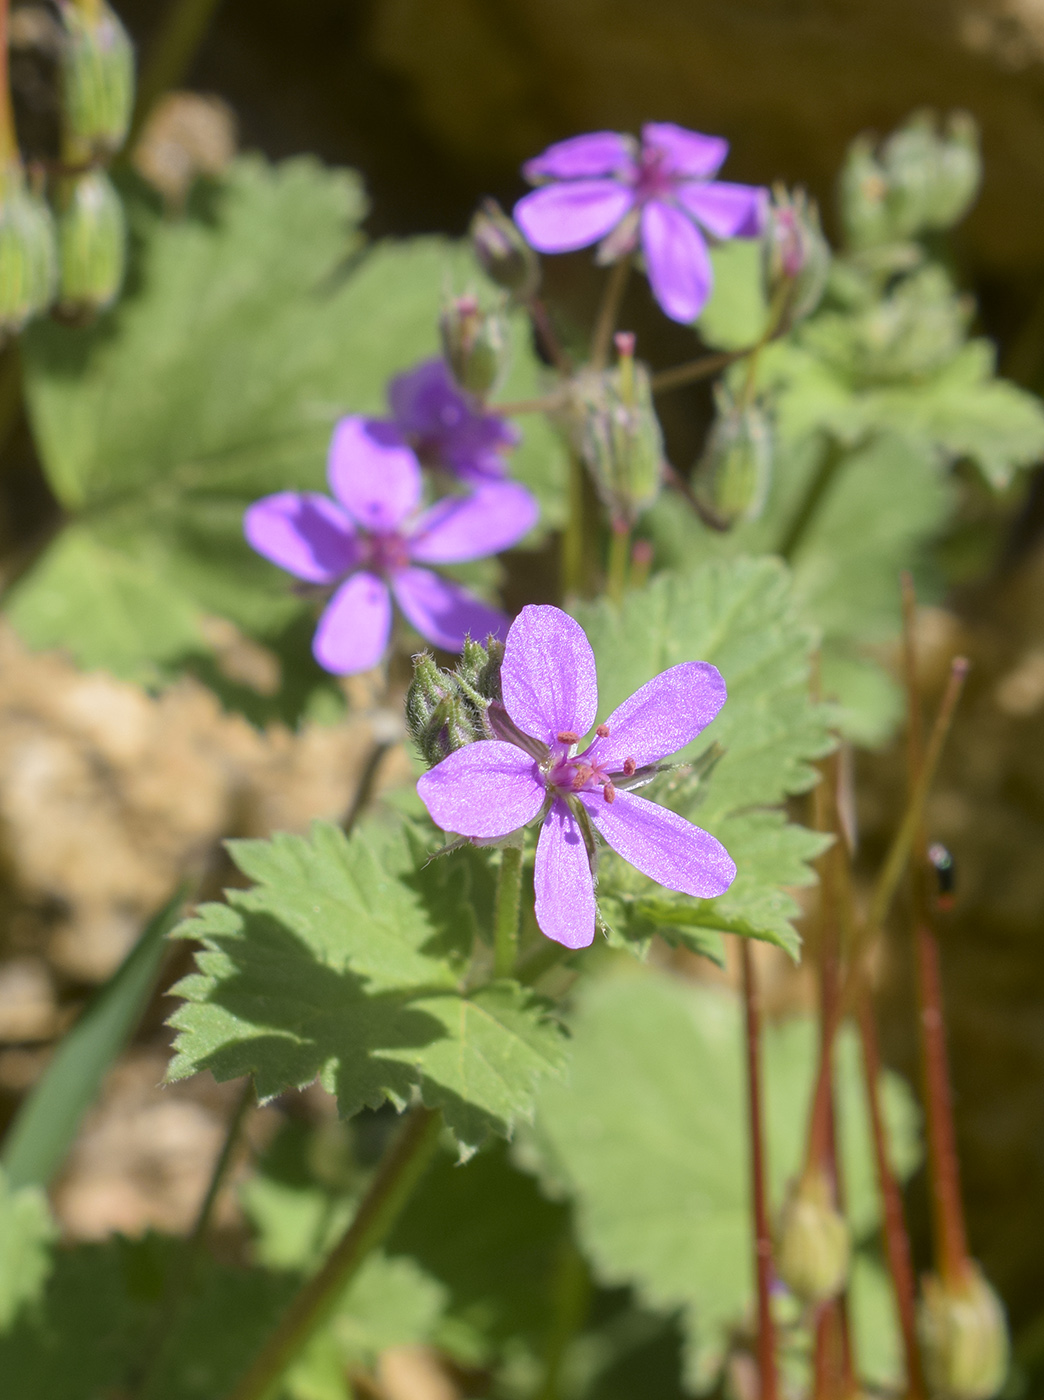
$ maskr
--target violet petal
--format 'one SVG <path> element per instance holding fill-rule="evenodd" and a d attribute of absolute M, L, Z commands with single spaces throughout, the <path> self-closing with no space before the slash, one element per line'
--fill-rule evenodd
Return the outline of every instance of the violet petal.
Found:
<path fill-rule="evenodd" d="M 688 217 L 677 208 L 657 200 L 647 204 L 642 211 L 642 242 L 650 284 L 657 302 L 670 318 L 682 324 L 691 324 L 702 310 L 712 287 L 713 275 L 707 248 L 702 236 Z"/>
<path fill-rule="evenodd" d="M 417 506 L 421 492 L 421 472 L 415 456 L 392 425 L 352 415 L 341 419 L 335 426 L 328 454 L 328 477 L 333 493 L 359 525 L 370 531 L 381 532 L 394 530 Z"/>
<path fill-rule="evenodd" d="M 437 358 L 426 361 L 392 378 L 387 389 L 389 405 L 397 427 L 405 434 L 424 435 L 456 428 L 468 415 L 470 406 L 443 359 Z"/>
<path fill-rule="evenodd" d="M 529 243 L 537 250 L 549 253 L 568 252 L 590 245 L 603 237 L 620 222 L 634 203 L 634 193 L 630 188 L 612 179 L 571 181 L 542 187 L 523 197 L 515 206 L 513 217 Z"/>
<path fill-rule="evenodd" d="M 449 651 L 460 651 L 467 636 L 483 642 L 490 633 L 503 639 L 508 631 L 508 619 L 503 613 L 490 607 L 456 584 L 423 568 L 408 568 L 395 572 L 390 581 L 397 603 L 408 620 L 426 640 Z"/>
<path fill-rule="evenodd" d="M 391 602 L 386 584 L 372 574 L 361 570 L 347 579 L 334 594 L 321 617 L 313 642 L 313 652 L 320 665 L 334 674 L 346 675 L 370 669 L 380 662 L 387 646 L 391 627 Z"/>
<path fill-rule="evenodd" d="M 683 128 L 673 123 L 646 123 L 642 128 L 642 143 L 645 150 L 651 148 L 662 155 L 665 172 L 679 176 L 708 178 L 716 174 L 728 154 L 729 144 L 724 138 L 706 135 Z"/>
<path fill-rule="evenodd" d="M 607 802 L 602 794 L 583 792 L 580 798 L 600 834 L 617 853 L 644 874 L 664 887 L 700 898 L 715 898 L 729 888 L 736 874 L 735 864 L 719 841 L 678 814 L 633 793 L 617 789 L 613 802 Z"/>
<path fill-rule="evenodd" d="M 593 881 L 588 853 L 580 827 L 574 815 L 562 800 L 556 798 L 544 820 L 537 846 L 534 875 L 536 921 L 543 934 L 554 941 L 574 949 L 590 946 L 594 939 L 596 915 Z"/>
<path fill-rule="evenodd" d="M 523 166 L 523 175 L 533 184 L 545 179 L 567 180 L 612 175 L 631 176 L 635 170 L 634 149 L 632 140 L 616 132 L 604 131 L 574 137 L 555 143 Z"/>
<path fill-rule="evenodd" d="M 685 181 L 675 187 L 675 198 L 706 230 L 716 237 L 723 239 L 738 237 L 757 237 L 761 230 L 762 210 L 767 193 L 759 187 L 723 182 Z"/>
<path fill-rule="evenodd" d="M 633 758 L 638 768 L 654 763 L 684 747 L 712 721 L 723 705 L 727 694 L 724 679 L 713 665 L 703 662 L 686 662 L 674 666 L 654 677 L 620 705 L 606 720 L 607 737 L 596 739 L 589 750 L 600 766 L 612 773 L 621 772 L 626 759 Z"/>
<path fill-rule="evenodd" d="M 280 492 L 263 498 L 250 506 L 245 513 L 243 525 L 245 537 L 252 548 L 269 560 L 299 578 L 315 583 L 328 583 L 348 572 L 357 561 L 359 553 L 352 520 L 335 501 L 317 493 Z"/>
<path fill-rule="evenodd" d="M 545 798 L 545 788 L 537 773 L 533 758 L 512 744 L 496 740 L 482 740 L 453 752 L 418 780 L 417 790 L 435 824 L 444 830 L 471 837 L 492 838 L 503 836 L 524 826 L 538 814 Z"/>
<path fill-rule="evenodd" d="M 507 482 L 482 486 L 468 497 L 445 497 L 423 515 L 409 533 L 410 556 L 420 562 L 442 564 L 473 560 L 497 553 L 517 543 L 534 525 L 540 513 L 534 497 L 522 486 Z"/>
<path fill-rule="evenodd" d="M 523 608 L 508 632 L 501 672 L 502 698 L 511 718 L 524 732 L 553 746 L 559 732 L 571 731 L 582 737 L 591 728 L 597 709 L 597 683 L 594 653 L 580 625 L 558 608 L 547 605 L 529 605 Z"/>

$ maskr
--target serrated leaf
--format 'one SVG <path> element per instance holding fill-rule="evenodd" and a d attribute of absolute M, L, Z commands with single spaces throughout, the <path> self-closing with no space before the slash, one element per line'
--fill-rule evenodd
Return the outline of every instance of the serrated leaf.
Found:
<path fill-rule="evenodd" d="M 46 1196 L 40 1187 L 31 1185 L 12 1186 L 4 1170 L 0 1167 L 0 1333 L 8 1330 L 23 1307 L 39 1300 L 52 1266 L 51 1249 L 59 1231 L 51 1215 Z"/>

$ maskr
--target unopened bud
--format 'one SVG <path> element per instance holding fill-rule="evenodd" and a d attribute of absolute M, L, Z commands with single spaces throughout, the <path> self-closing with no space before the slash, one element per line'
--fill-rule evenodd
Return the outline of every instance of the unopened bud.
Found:
<path fill-rule="evenodd" d="M 502 700 L 500 673 L 505 649 L 503 643 L 491 635 L 484 645 L 469 637 L 465 639 L 460 660 L 454 673 L 459 682 L 483 702 Z"/>
<path fill-rule="evenodd" d="M 888 206 L 889 185 L 884 170 L 875 155 L 872 141 L 867 137 L 861 136 L 850 145 L 840 176 L 840 202 L 842 219 L 848 243 L 856 250 L 891 241 L 892 235 Z"/>
<path fill-rule="evenodd" d="M 406 693 L 406 728 L 428 765 L 433 767 L 449 754 L 471 743 L 493 737 L 486 715 L 489 702 L 500 700 L 500 669 L 504 652 L 503 644 L 490 636 L 485 646 L 470 639 L 466 640 L 461 661 L 454 673 L 440 670 L 429 653 L 414 658 L 414 677 Z"/>
<path fill-rule="evenodd" d="M 27 188 L 20 164 L 13 164 L 0 173 L 0 337 L 18 333 L 29 319 L 43 311 L 49 306 L 54 294 L 57 264 L 54 223 L 48 206 Z"/>
<path fill-rule="evenodd" d="M 516 302 L 524 303 L 535 293 L 540 281 L 540 269 L 537 257 L 516 226 L 495 200 L 487 199 L 473 217 L 470 230 L 473 248 L 478 261 L 493 282 L 510 293 Z"/>
<path fill-rule="evenodd" d="M 62 317 L 79 321 L 89 318 L 111 304 L 120 290 L 124 276 L 126 252 L 126 225 L 122 201 L 107 174 L 101 170 L 92 170 L 64 181 L 59 196 L 58 232 L 60 273 L 58 311 Z"/>
<path fill-rule="evenodd" d="M 466 295 L 452 299 L 444 308 L 440 318 L 440 331 L 444 356 L 458 384 L 480 399 L 485 399 L 503 378 L 508 366 L 508 339 L 504 319 L 499 314 L 483 310 L 474 296 Z"/>
<path fill-rule="evenodd" d="M 788 327 L 808 316 L 818 305 L 824 292 L 830 267 L 831 253 L 821 228 L 818 208 L 800 188 L 790 194 L 780 185 L 775 189 L 767 211 L 764 233 L 764 273 L 770 304 L 783 297 L 782 325 Z"/>
<path fill-rule="evenodd" d="M 771 481 L 774 447 L 771 419 L 758 403 L 744 404 L 735 401 L 723 385 L 716 389 L 717 414 L 692 480 L 693 489 L 710 516 L 724 528 L 757 519 L 763 510 Z"/>
<path fill-rule="evenodd" d="M 924 1279 L 918 1321 L 926 1377 L 932 1394 L 938 1400 L 987 1400 L 999 1391 L 1008 1372 L 1009 1342 L 1003 1307 L 997 1295 L 975 1264 L 969 1264 L 966 1276 L 958 1286 L 947 1288 L 938 1277 L 930 1275 Z"/>
<path fill-rule="evenodd" d="M 133 109 L 134 89 L 134 58 L 132 44 L 119 18 L 103 0 L 89 10 L 63 0 L 61 14 L 64 33 L 61 64 L 62 82 L 62 117 L 67 138 L 76 152 L 87 158 L 94 156 L 110 156 L 119 150 L 127 134 Z"/>
<path fill-rule="evenodd" d="M 835 1206 L 829 1180 L 823 1172 L 817 1171 L 807 1175 L 794 1184 L 784 1206 L 779 1225 L 775 1263 L 780 1278 L 799 1299 L 808 1304 L 818 1304 L 842 1292 L 848 1274 L 850 1255 L 850 1241 L 847 1223 Z"/>

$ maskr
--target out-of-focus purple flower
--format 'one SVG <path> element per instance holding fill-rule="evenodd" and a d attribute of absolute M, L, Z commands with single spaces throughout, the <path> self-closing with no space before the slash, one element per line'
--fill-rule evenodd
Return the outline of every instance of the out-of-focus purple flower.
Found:
<path fill-rule="evenodd" d="M 328 457 L 328 478 L 335 500 L 318 493 L 280 492 L 257 501 L 245 513 L 244 530 L 249 544 L 262 555 L 302 580 L 319 585 L 337 585 L 322 615 L 312 645 L 318 663 L 335 674 L 350 674 L 376 666 L 388 646 L 393 599 L 415 629 L 433 645 L 458 652 L 469 634 L 477 638 L 506 634 L 508 619 L 454 583 L 419 565 L 460 563 L 491 555 L 516 543 L 535 523 L 539 510 L 533 497 L 520 485 L 508 482 L 487 483 L 466 497 L 447 497 L 420 513 L 421 473 L 417 459 L 390 426 L 354 416 L 342 419 L 335 428 Z"/>
<path fill-rule="evenodd" d="M 483 411 L 474 400 L 458 386 L 446 362 L 440 358 L 424 362 L 391 380 L 387 391 L 393 424 L 425 465 L 449 472 L 470 485 L 500 480 L 506 475 L 505 452 L 518 444 L 520 432 L 503 417 Z"/>
<path fill-rule="evenodd" d="M 480 840 L 506 836 L 544 812 L 535 865 L 536 919 L 545 936 L 574 949 L 592 943 L 596 920 L 590 828 L 594 827 L 616 852 L 659 884 L 704 899 L 722 894 L 735 878 L 735 865 L 719 841 L 678 815 L 627 790 L 649 779 L 652 766 L 689 743 L 716 716 L 726 697 L 725 683 L 716 668 L 706 662 L 682 662 L 649 681 L 613 712 L 581 753 L 577 745 L 593 724 L 598 704 L 594 654 L 580 625 L 556 607 L 531 605 L 523 609 L 508 633 L 500 675 L 504 705 L 491 704 L 487 717 L 501 738 L 474 742 L 448 755 L 418 781 L 418 792 L 438 827 Z"/>
<path fill-rule="evenodd" d="M 604 239 L 600 253 L 602 261 L 614 261 L 632 251 L 640 240 L 653 293 L 667 315 L 680 323 L 690 323 L 701 313 L 714 281 L 703 229 L 717 240 L 759 235 L 766 190 L 713 179 L 729 151 L 726 139 L 695 133 L 668 122 L 644 124 L 641 143 L 615 132 L 597 132 L 556 143 L 522 168 L 527 179 L 541 187 L 519 200 L 513 215 L 533 248 L 550 253 L 572 251 Z"/>

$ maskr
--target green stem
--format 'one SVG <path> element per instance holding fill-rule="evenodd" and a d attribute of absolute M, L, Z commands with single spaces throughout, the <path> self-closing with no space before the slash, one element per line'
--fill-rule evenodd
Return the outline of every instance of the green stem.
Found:
<path fill-rule="evenodd" d="M 131 150 L 157 100 L 185 79 L 220 0 L 172 0 L 163 23 L 150 48 L 139 79 L 133 122 L 125 150 Z"/>
<path fill-rule="evenodd" d="M 610 533 L 607 590 L 610 600 L 618 605 L 622 602 L 627 587 L 630 557 L 631 532 L 627 527 L 614 522 L 611 526 Z"/>
<path fill-rule="evenodd" d="M 266 1400 L 290 1365 L 318 1328 L 325 1322 L 348 1284 L 372 1250 L 383 1242 L 427 1168 L 437 1147 L 442 1115 L 418 1105 L 409 1112 L 400 1132 L 382 1161 L 347 1230 L 318 1273 L 303 1286 L 249 1370 L 230 1393 L 228 1400 Z"/>
<path fill-rule="evenodd" d="M 584 466 L 576 453 L 571 452 L 569 458 L 567 493 L 567 518 L 561 541 L 561 563 L 562 593 L 565 598 L 578 595 L 583 591 L 585 542 L 585 517 Z"/>
<path fill-rule="evenodd" d="M 612 265 L 606 283 L 602 301 L 592 339 L 591 352 L 591 367 L 597 371 L 605 368 L 631 268 L 631 257 L 624 257 Z"/>
<path fill-rule="evenodd" d="M 494 921 L 494 976 L 499 979 L 511 977 L 514 973 L 517 956 L 523 856 L 522 845 L 505 845 L 502 849 L 496 891 Z"/>
<path fill-rule="evenodd" d="M 753 353 L 759 346 L 753 345 L 737 351 L 707 355 L 652 375 L 650 381 L 653 394 L 659 394 L 694 383 L 711 376 Z"/>
<path fill-rule="evenodd" d="M 792 561 L 824 499 L 844 458 L 846 450 L 836 438 L 828 434 L 825 438 L 820 461 L 801 502 L 778 547 L 777 551 L 788 564 Z"/>
<path fill-rule="evenodd" d="M 9 76 L 9 27 L 8 20 L 9 0 L 0 0 L 0 171 L 18 162 L 18 151 Z"/>
<path fill-rule="evenodd" d="M 559 1400 L 562 1366 L 570 1343 L 582 1326 L 589 1310 L 591 1295 L 591 1281 L 583 1258 L 571 1237 L 564 1241 L 552 1283 L 553 1315 L 545 1353 L 543 1381 L 538 1392 L 538 1400 Z"/>

